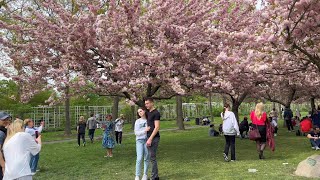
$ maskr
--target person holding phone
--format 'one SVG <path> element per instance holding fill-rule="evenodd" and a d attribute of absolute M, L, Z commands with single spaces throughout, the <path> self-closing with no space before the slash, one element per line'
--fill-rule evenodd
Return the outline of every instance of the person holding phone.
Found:
<path fill-rule="evenodd" d="M 28 133 L 36 140 L 41 133 L 45 124 L 44 121 L 41 121 L 39 128 L 34 126 L 34 121 L 31 119 L 26 119 L 24 120 L 25 128 L 25 132 Z M 33 176 L 38 170 L 37 171 L 38 162 L 40 157 L 39 153 L 35 155 L 31 155 L 30 166 L 32 174 Z"/>

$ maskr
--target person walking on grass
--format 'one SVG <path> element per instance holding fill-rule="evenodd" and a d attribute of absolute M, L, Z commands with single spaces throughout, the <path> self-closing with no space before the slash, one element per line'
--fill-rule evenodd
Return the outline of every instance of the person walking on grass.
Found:
<path fill-rule="evenodd" d="M 288 130 L 288 132 L 294 131 L 293 125 L 292 123 L 293 113 L 289 106 L 286 106 L 285 108 L 284 115 L 284 119 L 286 123 Z"/>
<path fill-rule="evenodd" d="M 231 111 L 229 111 L 230 107 L 230 105 L 225 103 L 223 112 L 221 113 L 221 117 L 223 121 L 223 131 L 225 138 L 226 143 L 225 145 L 225 149 L 223 155 L 224 158 L 227 163 L 229 160 L 228 155 L 230 148 L 231 150 L 231 160 L 232 162 L 236 160 L 235 149 L 235 138 L 237 134 L 239 137 L 240 133 L 238 123 L 234 113 Z"/>
<path fill-rule="evenodd" d="M 147 115 L 147 123 L 150 128 L 148 132 L 147 133 L 147 144 L 150 156 L 150 159 L 152 166 L 151 180 L 159 180 L 158 166 L 156 158 L 156 155 L 158 147 L 160 140 L 160 132 L 159 134 L 160 126 L 160 114 L 158 110 L 154 107 L 154 102 L 153 98 L 146 98 L 145 101 L 145 106 L 148 110 Z"/>
<path fill-rule="evenodd" d="M 140 179 L 141 171 L 141 165 L 143 158 L 144 160 L 144 167 L 142 180 L 147 180 L 148 167 L 149 163 L 149 155 L 147 145 L 146 143 L 147 139 L 147 133 L 150 129 L 151 128 L 147 126 L 146 112 L 147 111 L 142 108 L 139 108 L 137 113 L 139 118 L 135 121 L 134 132 L 136 136 L 136 151 L 137 155 L 136 166 L 136 175 L 135 180 L 139 180 Z"/>
<path fill-rule="evenodd" d="M 35 127 L 34 125 L 34 121 L 31 119 L 26 119 L 24 120 L 25 128 L 25 132 L 28 133 L 36 140 L 41 133 L 43 129 L 45 124 L 42 120 L 39 127 Z M 34 175 L 37 171 L 40 171 L 37 168 L 40 156 L 39 154 L 35 154 L 37 155 L 32 155 L 31 159 L 30 161 L 31 171 Z"/>
<path fill-rule="evenodd" d="M 11 117 L 8 113 L 4 112 L 0 112 L 0 167 L 1 165 L 0 174 L 0 180 L 4 179 L 3 178 L 3 176 L 5 169 L 5 161 L 3 153 L 3 145 L 5 141 L 7 134 L 7 127 L 10 123 L 11 121 Z"/>
<path fill-rule="evenodd" d="M 102 125 L 102 127 L 104 131 L 103 135 L 102 144 L 103 148 L 107 149 L 106 154 L 104 157 L 113 157 L 113 155 L 112 151 L 115 145 L 114 134 L 114 128 L 115 124 L 113 120 L 112 122 L 112 115 L 107 115 L 106 118 L 106 123 Z"/>
<path fill-rule="evenodd" d="M 83 146 L 87 145 L 86 144 L 85 138 L 86 124 L 85 119 L 84 121 L 84 116 L 80 116 L 78 125 L 77 126 L 78 142 L 78 146 L 80 146 L 80 138 L 82 138 L 83 142 Z"/>
<path fill-rule="evenodd" d="M 122 141 L 122 135 L 124 123 L 124 118 L 125 118 L 123 114 L 121 114 L 119 118 L 115 120 L 115 129 L 116 141 L 118 145 L 121 145 Z"/>
<path fill-rule="evenodd" d="M 95 117 L 94 116 L 93 112 L 87 122 L 87 127 L 89 132 L 88 133 L 91 143 L 95 142 L 94 141 L 94 137 L 95 131 L 97 127 L 97 123 L 98 123 Z"/>
<path fill-rule="evenodd" d="M 259 155 L 259 159 L 265 159 L 264 155 L 263 154 L 267 142 L 272 151 L 276 150 L 275 149 L 275 145 L 273 136 L 274 130 L 274 129 L 271 124 L 267 119 L 267 114 L 268 113 L 264 112 L 264 104 L 262 103 L 258 103 L 255 108 L 255 110 L 250 113 L 250 118 L 252 122 L 252 126 L 253 128 L 257 128 L 259 132 L 261 137 L 255 140 L 256 142 L 256 148 Z"/>
<path fill-rule="evenodd" d="M 32 180 L 32 176 L 35 174 L 31 170 L 29 163 L 31 159 L 31 155 L 35 156 L 35 155 L 40 153 L 41 147 L 41 135 L 35 139 L 28 133 L 24 132 L 24 124 L 22 120 L 16 119 L 8 128 L 8 135 L 6 139 L 3 147 L 3 151 L 5 159 L 6 160 L 5 165 L 4 180 Z"/>

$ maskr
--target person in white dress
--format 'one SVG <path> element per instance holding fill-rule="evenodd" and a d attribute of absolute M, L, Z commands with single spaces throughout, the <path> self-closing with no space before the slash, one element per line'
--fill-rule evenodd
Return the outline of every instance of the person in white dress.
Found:
<path fill-rule="evenodd" d="M 32 174 L 30 164 L 31 155 L 35 155 L 39 153 L 41 149 L 41 134 L 36 140 L 28 133 L 24 132 L 24 123 L 21 119 L 16 119 L 8 128 L 8 134 L 3 147 L 3 151 L 5 159 L 5 169 L 4 176 L 3 180 L 13 180 L 11 179 L 20 180 L 32 180 Z"/>

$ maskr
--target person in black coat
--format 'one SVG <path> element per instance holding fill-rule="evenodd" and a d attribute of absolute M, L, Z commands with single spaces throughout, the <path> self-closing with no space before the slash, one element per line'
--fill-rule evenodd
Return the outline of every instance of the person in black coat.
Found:
<path fill-rule="evenodd" d="M 249 130 L 249 126 L 248 119 L 247 117 L 244 117 L 243 121 L 240 123 L 239 128 L 240 132 L 240 136 L 241 138 L 245 138 L 247 135 Z M 245 131 L 245 135 L 244 133 Z"/>

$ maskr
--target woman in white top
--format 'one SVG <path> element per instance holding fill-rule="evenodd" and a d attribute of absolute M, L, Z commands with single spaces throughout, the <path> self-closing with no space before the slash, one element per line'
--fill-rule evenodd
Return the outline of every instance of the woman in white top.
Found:
<path fill-rule="evenodd" d="M 229 161 L 228 156 L 229 149 L 231 149 L 231 161 L 235 161 L 236 160 L 235 151 L 235 138 L 237 134 L 239 137 L 240 133 L 238 123 L 236 118 L 233 112 L 228 110 L 230 109 L 230 107 L 229 103 L 224 105 L 224 110 L 221 114 L 221 117 L 223 121 L 223 127 L 222 127 L 226 142 L 225 149 L 223 154 L 225 161 Z"/>
<path fill-rule="evenodd" d="M 149 131 L 150 127 L 147 126 L 146 110 L 139 108 L 137 113 L 140 118 L 136 120 L 135 125 L 134 131 L 136 136 L 136 150 L 137 154 L 136 167 L 136 176 L 135 180 L 139 180 L 140 176 L 141 163 L 144 156 L 144 174 L 142 180 L 147 180 L 147 176 L 149 160 L 148 149 L 146 145 L 147 137 L 147 131 Z"/>
<path fill-rule="evenodd" d="M 35 155 L 39 153 L 41 149 L 41 135 L 36 140 L 28 133 L 24 133 L 24 124 L 22 120 L 16 119 L 8 128 L 8 135 L 6 139 L 3 147 L 3 151 L 5 159 L 5 169 L 4 176 L 3 180 L 10 180 L 14 179 L 21 180 L 32 180 L 32 175 L 30 165 L 29 166 L 31 155 Z"/>

